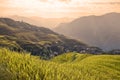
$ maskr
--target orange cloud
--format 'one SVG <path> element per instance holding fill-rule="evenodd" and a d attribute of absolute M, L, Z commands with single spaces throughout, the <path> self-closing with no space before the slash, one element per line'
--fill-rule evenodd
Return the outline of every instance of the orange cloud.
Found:
<path fill-rule="evenodd" d="M 58 1 L 65 2 L 70 2 L 72 0 L 60 0 Z"/>
<path fill-rule="evenodd" d="M 91 0 L 93 1 L 89 0 L 0 0 L 0 15 L 15 15 L 30 16 L 34 16 L 51 17 L 75 17 L 93 14 L 100 14 L 112 12 L 120 12 L 120 8 L 119 10 L 120 4 L 119 6 L 120 2 L 119 0 Z"/>

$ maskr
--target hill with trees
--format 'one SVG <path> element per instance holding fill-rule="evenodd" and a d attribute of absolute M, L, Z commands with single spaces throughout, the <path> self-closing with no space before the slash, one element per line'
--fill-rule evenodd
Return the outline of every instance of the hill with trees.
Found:
<path fill-rule="evenodd" d="M 57 55 L 68 52 L 82 52 L 86 50 L 86 49 L 90 47 L 86 44 L 77 40 L 71 39 L 69 38 L 54 32 L 52 30 L 42 27 L 38 27 L 34 25 L 31 25 L 27 23 L 18 21 L 15 21 L 11 19 L 7 18 L 0 18 L 0 46 L 3 47 L 7 47 L 15 51 L 24 51 L 31 52 L 32 55 L 39 55 L 46 59 L 48 59 Z M 102 50 L 100 52 L 95 51 L 95 53 L 100 53 Z M 89 53 L 92 53 L 92 51 L 90 52 L 89 50 Z M 97 50 L 99 51 L 101 49 Z"/>

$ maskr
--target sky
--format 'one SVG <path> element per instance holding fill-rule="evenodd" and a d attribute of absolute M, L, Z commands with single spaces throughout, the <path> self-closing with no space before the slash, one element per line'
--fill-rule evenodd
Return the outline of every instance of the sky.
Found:
<path fill-rule="evenodd" d="M 0 0 L 0 16 L 6 17 L 5 16 L 17 15 L 29 17 L 35 16 L 39 17 L 52 18 L 56 18 L 67 17 L 74 18 L 82 16 L 93 15 L 101 15 L 106 13 L 115 12 L 119 12 L 120 14 L 120 0 Z"/>

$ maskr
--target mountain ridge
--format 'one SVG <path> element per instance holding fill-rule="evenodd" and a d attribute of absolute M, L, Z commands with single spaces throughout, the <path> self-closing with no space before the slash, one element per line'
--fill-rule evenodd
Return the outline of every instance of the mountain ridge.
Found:
<path fill-rule="evenodd" d="M 84 41 L 88 43 L 86 44 L 97 46 L 105 50 L 109 50 L 113 49 L 120 48 L 119 39 L 120 41 L 120 36 L 117 34 L 120 34 L 120 27 L 119 29 L 120 22 L 119 24 L 120 18 L 120 13 L 107 13 L 109 14 L 105 14 L 100 16 L 89 16 L 81 17 L 72 21 L 73 22 L 63 24 L 63 23 L 61 24 L 56 28 L 53 30 L 61 34 L 63 34 L 67 36 L 71 36 L 72 38 L 79 39 L 82 41 Z M 112 44 L 113 43 L 115 44 Z"/>
<path fill-rule="evenodd" d="M 68 22 L 73 20 L 73 18 L 63 18 L 65 17 L 61 18 L 46 18 L 34 16 L 30 17 L 18 16 L 19 15 L 15 15 L 11 16 L 7 16 L 10 18 L 17 21 L 24 21 L 28 23 L 30 23 L 34 25 L 41 26 L 43 26 L 47 28 L 51 29 L 55 27 L 61 23 L 62 22 Z"/>
<path fill-rule="evenodd" d="M 39 55 L 45 57 L 43 58 L 48 58 L 65 53 L 66 52 L 81 52 L 86 51 L 90 53 L 98 53 L 102 52 L 102 50 L 96 47 L 96 49 L 92 51 L 88 51 L 85 49 L 90 48 L 87 44 L 80 42 L 80 41 L 65 37 L 64 35 L 61 35 L 52 31 L 52 30 L 42 27 L 38 27 L 34 25 L 31 25 L 25 22 L 21 21 L 15 21 L 9 18 L 0 18 L 0 33 L 1 37 L 0 38 L 1 40 L 0 44 L 3 48 L 4 45 L 5 47 L 9 45 L 10 48 L 13 48 L 13 50 L 19 50 L 17 51 L 24 50 L 30 52 L 31 52 L 32 55 Z M 17 46 L 18 44 L 19 46 L 19 47 Z M 14 46 L 13 44 L 14 41 Z"/>

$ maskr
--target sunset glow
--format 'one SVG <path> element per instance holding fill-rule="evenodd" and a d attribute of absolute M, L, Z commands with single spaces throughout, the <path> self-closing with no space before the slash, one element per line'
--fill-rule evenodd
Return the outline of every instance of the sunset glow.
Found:
<path fill-rule="evenodd" d="M 98 15 L 111 12 L 120 12 L 120 8 L 119 10 L 120 5 L 120 1 L 118 0 L 0 0 L 0 9 L 1 13 L 0 14 L 1 16 L 12 15 L 30 16 L 31 16 L 35 15 L 33 16 L 45 17 L 49 18 L 52 17 L 52 18 L 59 17 L 77 17 L 87 15 L 92 15 L 90 14 L 94 15 L 92 14 Z"/>

